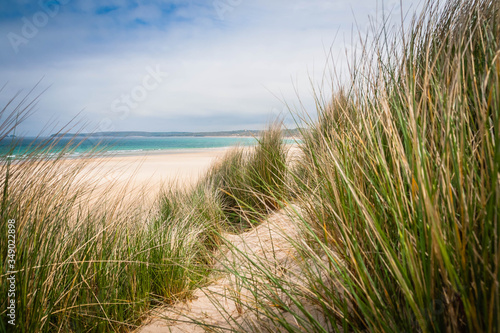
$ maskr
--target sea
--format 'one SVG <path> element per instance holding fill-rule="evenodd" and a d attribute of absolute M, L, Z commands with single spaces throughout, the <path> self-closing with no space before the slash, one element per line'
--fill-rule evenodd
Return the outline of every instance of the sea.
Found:
<path fill-rule="evenodd" d="M 30 137 L 16 138 L 6 137 L 0 141 L 0 157 L 7 157 L 15 159 L 21 159 L 33 153 L 42 151 L 47 156 L 58 156 L 63 155 L 68 158 L 74 158 L 85 156 L 91 151 L 98 150 L 103 153 L 113 155 L 139 155 L 157 152 L 191 151 L 205 149 L 212 149 L 235 146 L 251 146 L 257 144 L 257 139 L 250 137 L 115 137 L 92 137 L 88 138 L 74 137 L 61 137 L 57 138 L 51 137 Z"/>

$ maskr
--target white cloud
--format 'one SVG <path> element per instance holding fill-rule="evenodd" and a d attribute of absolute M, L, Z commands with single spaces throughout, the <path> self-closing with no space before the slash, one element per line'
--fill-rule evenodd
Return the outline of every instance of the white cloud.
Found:
<path fill-rule="evenodd" d="M 221 124 L 221 129 L 247 128 L 251 119 L 257 120 L 251 126 L 264 125 L 272 110 L 282 110 L 282 105 L 273 94 L 291 103 L 297 101 L 296 90 L 300 93 L 303 102 L 312 108 L 313 104 L 309 76 L 319 83 L 322 77 L 328 50 L 334 42 L 334 54 L 339 54 L 354 24 L 351 7 L 360 26 L 366 26 L 368 14 L 377 14 L 375 2 L 365 0 L 352 5 L 347 1 L 301 0 L 253 1 L 243 0 L 240 5 L 225 13 L 222 22 L 214 8 L 192 4 L 183 8 L 164 25 L 158 24 L 161 14 L 157 7 L 151 4 L 140 6 L 118 18 L 87 15 L 84 20 L 78 17 L 83 14 L 62 13 L 22 50 L 19 57 L 0 56 L 6 65 L 0 65 L 1 77 L 15 88 L 28 88 L 45 74 L 44 82 L 52 84 L 51 89 L 41 98 L 39 120 L 55 115 L 64 122 L 83 109 L 85 116 L 96 126 L 103 118 L 110 118 L 119 130 L 201 130 L 204 124 L 196 123 L 199 119 L 229 117 L 229 121 Z M 112 112 L 112 102 L 141 85 L 147 73 L 146 66 L 158 66 L 170 75 L 155 89 L 148 92 L 147 97 L 121 119 Z M 139 19 L 155 23 L 150 26 L 129 30 L 108 25 L 116 19 L 127 22 Z M 96 10 L 98 2 L 80 1 L 81 10 L 90 13 Z M 13 26 L 0 25 L 2 34 Z M 29 130 L 35 132 L 40 129 L 35 126 Z M 124 5 L 119 0 L 110 4 Z M 212 123 L 206 130 L 216 129 Z"/>

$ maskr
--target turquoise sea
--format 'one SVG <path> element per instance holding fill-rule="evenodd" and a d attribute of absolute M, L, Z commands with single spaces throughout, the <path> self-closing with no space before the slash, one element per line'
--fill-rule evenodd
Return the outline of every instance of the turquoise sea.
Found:
<path fill-rule="evenodd" d="M 51 155 L 57 155 L 61 153 L 65 147 L 71 147 L 70 151 L 65 150 L 67 157 L 78 157 L 96 148 L 112 154 L 126 154 L 130 155 L 135 154 L 139 155 L 150 152 L 191 150 L 228 147 L 239 145 L 244 146 L 248 146 L 256 144 L 256 138 L 240 137 L 131 137 L 109 138 L 111 137 L 74 138 L 62 137 L 64 138 L 37 137 L 25 137 L 23 138 L 5 138 L 0 141 L 0 156 L 7 156 L 17 159 L 27 155 L 34 151 L 36 147 L 42 147 Z"/>

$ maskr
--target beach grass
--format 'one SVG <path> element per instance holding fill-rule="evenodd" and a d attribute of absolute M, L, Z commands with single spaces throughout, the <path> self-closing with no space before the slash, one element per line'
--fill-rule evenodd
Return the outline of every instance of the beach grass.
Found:
<path fill-rule="evenodd" d="M 94 179 L 87 179 L 83 171 L 89 159 L 100 159 L 100 151 L 92 151 L 81 159 L 65 160 L 64 155 L 71 152 L 69 147 L 56 155 L 51 154 L 50 140 L 30 149 L 31 153 L 21 161 L 13 161 L 7 156 L 2 157 L 1 173 L 2 203 L 0 232 L 7 236 L 7 220 L 15 220 L 16 240 L 15 266 L 16 286 L 16 332 L 49 332 L 53 331 L 76 332 L 88 331 L 101 332 L 132 330 L 139 325 L 149 309 L 155 305 L 171 303 L 189 296 L 189 291 L 202 283 L 210 268 L 207 221 L 195 214 L 170 216 L 165 212 L 142 206 L 140 201 L 126 197 L 130 187 L 111 184 L 109 188 L 97 189 Z M 0 293 L 7 295 L 6 271 L 13 271 L 7 267 L 7 237 L 1 237 L 0 244 L 2 253 Z M 8 330 L 6 311 L 8 298 L 2 299 L 2 312 L 1 331 Z M 16 124 L 9 120 L 1 130 L 8 135 L 14 131 Z M 20 105 L 14 106 L 14 112 L 29 112 L 21 100 Z"/>
<path fill-rule="evenodd" d="M 290 239 L 300 256 L 301 274 L 307 281 L 299 283 L 293 277 L 279 278 L 271 274 L 271 266 L 243 253 L 267 287 L 256 289 L 252 280 L 242 276 L 241 283 L 260 300 L 253 311 L 265 318 L 262 325 L 269 330 L 320 332 L 332 331 L 381 332 L 497 332 L 500 326 L 500 295 L 499 291 L 500 241 L 499 217 L 500 197 L 500 152 L 499 148 L 500 110 L 500 4 L 493 1 L 447 1 L 439 6 L 429 1 L 420 15 L 414 17 L 409 27 L 391 34 L 384 27 L 376 32 L 373 44 L 363 45 L 363 53 L 357 66 L 351 68 L 351 82 L 334 92 L 332 100 L 318 107 L 318 121 L 312 121 L 303 133 L 303 161 L 295 168 L 298 193 L 295 217 L 308 243 Z M 239 276 L 237 267 L 232 267 L 232 274 Z M 322 316 L 314 315 L 319 308 Z"/>
<path fill-rule="evenodd" d="M 3 156 L 1 170 L 2 205 L 0 233 L 7 235 L 7 220 L 16 219 L 16 247 L 18 330 L 24 332 L 132 331 L 147 319 L 150 310 L 158 306 L 172 306 L 189 298 L 195 289 L 210 282 L 211 274 L 229 275 L 235 288 L 225 296 L 237 303 L 237 316 L 227 312 L 219 298 L 212 302 L 227 322 L 219 328 L 239 331 L 339 332 L 495 332 L 500 330 L 500 232 L 500 2 L 485 0 L 450 0 L 437 4 L 430 1 L 401 30 L 375 29 L 370 43 L 361 43 L 362 52 L 350 68 L 350 82 L 332 80 L 331 98 L 323 101 L 324 92 L 316 92 L 318 118 L 309 119 L 301 131 L 300 153 L 291 164 L 288 146 L 284 144 L 281 122 L 270 125 L 255 147 L 230 149 L 191 189 L 168 183 L 153 207 L 131 204 L 115 190 L 91 205 L 86 202 L 96 193 L 91 180 L 82 179 L 83 162 L 62 165 L 62 156 L 49 158 L 42 147 L 21 164 Z M 234 234 L 246 235 L 278 217 L 281 228 L 266 230 L 288 244 L 286 256 L 254 254 L 230 241 Z M 16 106 L 11 102 L 5 109 L 25 116 L 31 109 L 23 100 Z M 14 115 L 0 127 L 0 138 L 15 130 Z M 1 263 L 0 293 L 7 295 L 5 259 Z M 0 238 L 3 259 L 7 253 L 6 238 Z"/>
<path fill-rule="evenodd" d="M 250 148 L 236 147 L 226 153 L 208 172 L 200 182 L 200 186 L 204 186 L 213 193 L 213 197 L 218 198 L 218 205 L 223 213 L 227 226 L 242 230 L 252 225 L 257 224 L 269 213 L 280 208 L 280 203 L 289 195 L 286 188 L 288 147 L 284 142 L 281 122 L 274 122 L 257 140 L 257 144 Z"/>

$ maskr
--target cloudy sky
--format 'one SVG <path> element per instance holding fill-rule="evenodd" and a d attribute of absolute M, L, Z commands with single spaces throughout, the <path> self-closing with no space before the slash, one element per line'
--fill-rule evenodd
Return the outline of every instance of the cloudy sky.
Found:
<path fill-rule="evenodd" d="M 46 126 L 63 126 L 75 116 L 91 130 L 194 131 L 260 129 L 275 116 L 285 111 L 283 100 L 292 105 L 298 104 L 299 98 L 307 108 L 313 109 L 311 81 L 319 87 L 331 47 L 336 68 L 344 66 L 341 57 L 346 47 L 351 48 L 351 32 L 366 29 L 370 19 L 381 19 L 382 2 L 373 0 L 348 1 L 344 0 L 152 0 L 1 0 L 0 5 L 0 86 L 6 85 L 0 93 L 1 107 L 18 91 L 27 92 L 41 79 L 37 92 L 47 89 L 40 98 L 36 113 L 20 127 L 22 134 L 37 134 Z M 385 11 L 392 10 L 393 15 L 400 13 L 399 0 L 387 0 L 384 4 Z M 410 0 L 402 2 L 405 11 L 412 7 Z"/>

